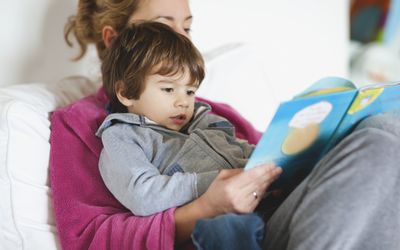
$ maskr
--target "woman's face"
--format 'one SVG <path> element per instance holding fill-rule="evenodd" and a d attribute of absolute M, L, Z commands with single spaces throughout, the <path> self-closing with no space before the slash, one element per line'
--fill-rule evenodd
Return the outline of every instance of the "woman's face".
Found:
<path fill-rule="evenodd" d="M 130 22 L 134 22 L 140 20 L 150 20 L 160 22 L 165 24 L 169 26 L 177 32 L 185 36 L 190 38 L 190 30 L 192 22 L 192 17 L 189 6 L 188 0 L 142 0 L 136 12 L 130 17 Z"/>

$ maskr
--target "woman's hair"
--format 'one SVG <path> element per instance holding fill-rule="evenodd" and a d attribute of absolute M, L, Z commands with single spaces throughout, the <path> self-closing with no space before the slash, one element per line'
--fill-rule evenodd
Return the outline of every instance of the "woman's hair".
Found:
<path fill-rule="evenodd" d="M 144 91 L 146 78 L 152 74 L 159 74 L 165 76 L 173 76 L 184 72 L 189 74 L 190 78 L 190 83 L 194 85 L 201 83 L 205 75 L 204 68 L 204 62 L 200 53 L 188 38 L 176 32 L 168 26 L 162 23 L 145 21 L 133 24 L 121 31 L 119 35 L 114 39 L 109 47 L 105 51 L 101 69 L 102 73 L 104 89 L 109 99 L 114 112 L 127 112 L 126 108 L 118 99 L 116 95 L 116 90 L 121 90 L 121 93 L 124 97 L 132 99 L 139 99 L 140 95 Z"/>
<path fill-rule="evenodd" d="M 71 47 L 73 47 L 73 43 L 70 36 L 74 36 L 80 47 L 80 52 L 78 56 L 73 59 L 78 60 L 82 58 L 86 52 L 88 44 L 95 44 L 97 49 L 98 55 L 101 61 L 103 58 L 103 54 L 106 47 L 102 38 L 102 30 L 104 26 L 109 25 L 117 32 L 121 31 L 128 23 L 130 16 L 137 10 L 141 0 L 79 0 L 77 15 L 69 17 L 64 29 L 64 37 L 67 43 Z"/>

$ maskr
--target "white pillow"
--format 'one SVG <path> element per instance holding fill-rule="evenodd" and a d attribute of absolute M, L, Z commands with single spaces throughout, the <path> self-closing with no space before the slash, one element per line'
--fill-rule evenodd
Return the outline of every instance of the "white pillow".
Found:
<path fill-rule="evenodd" d="M 94 92 L 99 87 L 84 77 L 72 77 L 53 85 L 39 83 L 23 84 L 0 88 L 0 222 L 0 249 L 55 249 L 60 248 L 57 238 L 51 204 L 51 192 L 49 185 L 48 167 L 50 146 L 49 142 L 50 130 L 49 113 L 57 108 L 65 105 L 75 100 Z"/>
<path fill-rule="evenodd" d="M 247 44 L 230 43 L 212 50 L 204 54 L 206 65 L 206 76 L 199 89 L 197 95 L 211 100 L 226 103 L 230 105 L 249 121 L 258 129 L 262 132 L 266 128 L 273 116 L 280 101 L 279 96 L 279 86 L 272 84 L 266 71 L 265 59 L 253 45 Z"/>

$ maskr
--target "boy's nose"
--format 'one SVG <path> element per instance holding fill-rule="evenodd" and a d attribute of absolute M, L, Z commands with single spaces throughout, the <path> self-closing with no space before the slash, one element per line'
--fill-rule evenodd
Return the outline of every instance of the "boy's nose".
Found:
<path fill-rule="evenodd" d="M 179 107 L 187 108 L 189 106 L 189 102 L 187 98 L 183 97 L 178 97 L 176 100 L 175 105 Z"/>

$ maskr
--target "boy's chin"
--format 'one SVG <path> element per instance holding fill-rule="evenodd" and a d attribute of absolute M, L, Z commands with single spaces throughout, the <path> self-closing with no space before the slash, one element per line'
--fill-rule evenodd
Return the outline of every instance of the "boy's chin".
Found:
<path fill-rule="evenodd" d="M 166 125 L 168 126 L 164 126 L 167 128 L 174 131 L 180 131 L 181 129 L 184 125 Z"/>

